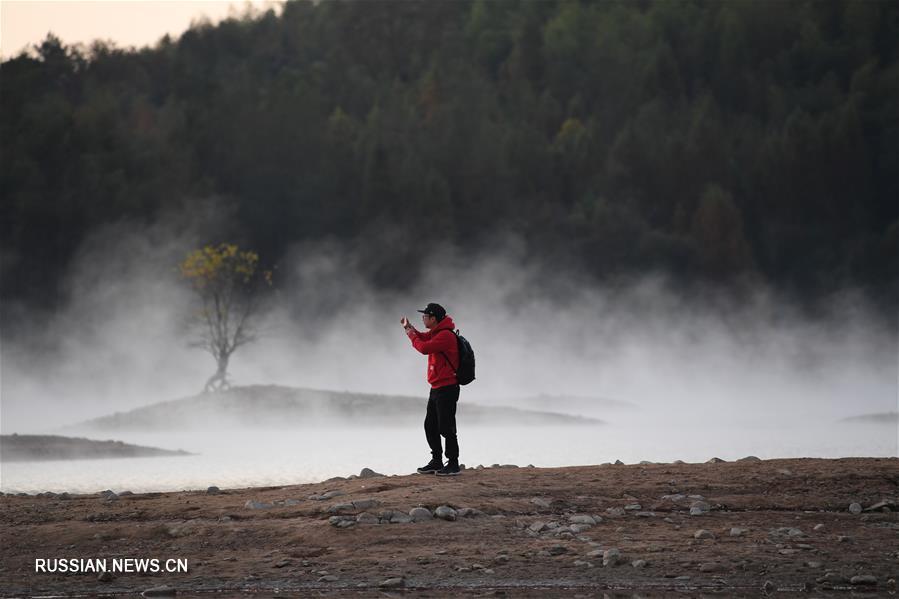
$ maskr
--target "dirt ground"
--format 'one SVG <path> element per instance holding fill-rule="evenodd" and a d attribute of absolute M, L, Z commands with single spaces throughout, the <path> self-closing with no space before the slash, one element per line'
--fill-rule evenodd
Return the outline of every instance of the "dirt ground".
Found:
<path fill-rule="evenodd" d="M 212 591 L 288 596 L 423 596 L 631 597 L 702 596 L 719 590 L 725 596 L 754 596 L 812 590 L 825 595 L 867 590 L 873 596 L 894 595 L 899 571 L 899 459 L 800 459 L 691 464 L 608 465 L 558 468 L 504 467 L 465 470 L 458 478 L 421 475 L 363 478 L 279 487 L 122 495 L 112 499 L 97 495 L 0 497 L 0 595 L 5 596 L 134 594 L 163 584 L 185 597 Z M 187 573 L 118 573 L 101 581 L 96 573 L 36 573 L 36 559 L 125 558 L 187 559 Z M 418 506 L 433 511 L 442 505 L 456 509 L 455 518 L 392 523 Z M 854 502 L 866 510 L 855 515 L 848 510 Z M 342 493 L 326 499 L 316 498 L 328 491 Z"/>

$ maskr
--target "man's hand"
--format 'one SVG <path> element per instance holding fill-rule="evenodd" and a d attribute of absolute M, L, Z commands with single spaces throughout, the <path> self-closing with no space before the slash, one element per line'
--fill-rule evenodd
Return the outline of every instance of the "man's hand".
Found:
<path fill-rule="evenodd" d="M 411 325 L 408 319 L 404 316 L 405 317 L 402 317 L 400 322 L 404 329 L 408 329 L 412 326 Z"/>

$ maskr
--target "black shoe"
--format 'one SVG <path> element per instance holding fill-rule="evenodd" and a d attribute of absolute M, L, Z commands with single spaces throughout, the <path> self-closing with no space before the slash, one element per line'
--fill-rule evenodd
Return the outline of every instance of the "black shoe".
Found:
<path fill-rule="evenodd" d="M 458 464 L 448 463 L 446 466 L 436 472 L 436 476 L 450 476 L 459 475 L 461 471 Z"/>
<path fill-rule="evenodd" d="M 428 474 L 432 474 L 437 472 L 443 469 L 443 465 L 442 461 L 432 459 L 428 464 L 422 467 L 417 468 L 417 473 Z"/>

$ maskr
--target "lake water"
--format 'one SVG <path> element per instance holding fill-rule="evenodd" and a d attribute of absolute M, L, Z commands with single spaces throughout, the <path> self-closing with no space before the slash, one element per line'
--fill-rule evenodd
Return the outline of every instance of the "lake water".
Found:
<path fill-rule="evenodd" d="M 430 458 L 422 430 L 417 427 L 366 429 L 331 426 L 305 430 L 95 434 L 86 436 L 95 439 L 114 438 L 128 443 L 195 452 L 192 456 L 3 463 L 0 467 L 0 491 L 37 493 L 42 491 L 91 493 L 106 489 L 137 492 L 203 489 L 213 484 L 222 488 L 284 485 L 317 482 L 331 477 L 357 474 L 364 466 L 385 474 L 408 474 Z M 703 462 L 714 456 L 731 461 L 751 454 L 764 459 L 808 457 L 892 457 L 898 454 L 896 424 L 850 424 L 786 422 L 778 426 L 642 425 L 636 421 L 618 425 L 565 427 L 466 428 L 460 419 L 461 461 L 469 466 L 498 463 L 548 467 L 598 464 L 619 459 L 626 463 L 674 461 Z"/>

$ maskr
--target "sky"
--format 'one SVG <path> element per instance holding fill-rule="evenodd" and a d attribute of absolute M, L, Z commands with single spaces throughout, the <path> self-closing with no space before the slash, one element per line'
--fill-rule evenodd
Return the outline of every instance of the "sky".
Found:
<path fill-rule="evenodd" d="M 231 1 L 225 0 L 0 0 L 0 56 L 7 60 L 29 46 L 41 42 L 50 31 L 68 45 L 78 43 L 88 44 L 95 39 L 110 40 L 120 47 L 153 45 L 166 33 L 176 38 L 189 27 L 192 21 L 207 19 L 216 22 L 232 14 L 239 15 L 249 6 L 263 10 L 282 3 L 276 0 Z"/>

